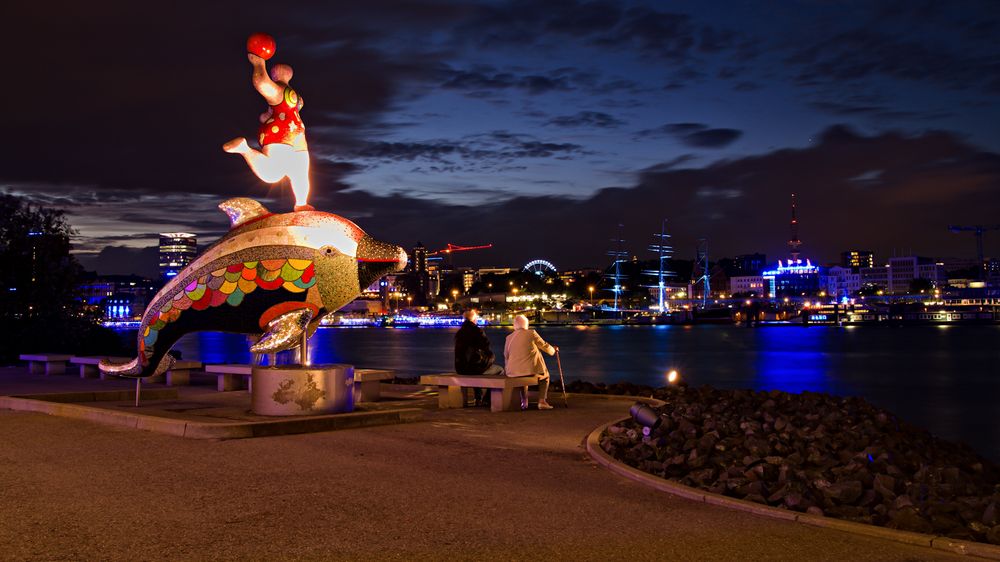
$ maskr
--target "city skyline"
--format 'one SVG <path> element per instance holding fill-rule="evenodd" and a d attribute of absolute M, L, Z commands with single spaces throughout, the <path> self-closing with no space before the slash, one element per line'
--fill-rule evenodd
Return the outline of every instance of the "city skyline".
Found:
<path fill-rule="evenodd" d="M 643 2 L 470 3 L 374 2 L 359 6 L 325 6 L 279 16 L 252 1 L 235 10 L 220 6 L 199 6 L 197 23 L 180 7 L 163 9 L 153 21 L 126 5 L 66 7 L 58 23 L 41 6 L 19 5 L 10 44 L 20 79 L 32 93 L 32 110 L 9 115 L 19 140 L 0 155 L 0 189 L 64 210 L 81 235 L 75 242 L 85 265 L 113 268 L 135 263 L 140 248 L 155 249 L 157 232 L 185 231 L 211 242 L 224 232 L 228 221 L 214 206 L 228 196 L 268 197 L 269 207 L 291 209 L 287 187 L 268 189 L 219 148 L 226 139 L 253 131 L 261 103 L 251 88 L 242 46 L 249 31 L 268 31 L 279 41 L 275 61 L 292 63 L 313 153 L 313 204 L 355 220 L 371 233 L 404 246 L 493 243 L 493 250 L 467 256 L 469 265 L 514 264 L 545 257 L 564 269 L 600 265 L 620 222 L 630 251 L 642 258 L 647 241 L 666 217 L 677 258 L 693 257 L 697 238 L 708 237 L 710 256 L 756 252 L 783 256 L 788 235 L 789 195 L 797 193 L 803 256 L 830 263 L 846 248 L 868 248 L 880 255 L 974 256 L 972 235 L 948 233 L 948 224 L 995 224 L 1000 213 L 1000 144 L 996 46 L 997 8 L 988 2 L 932 3 L 799 2 L 688 6 Z M 985 236 L 986 254 L 997 256 L 1000 236 Z"/>

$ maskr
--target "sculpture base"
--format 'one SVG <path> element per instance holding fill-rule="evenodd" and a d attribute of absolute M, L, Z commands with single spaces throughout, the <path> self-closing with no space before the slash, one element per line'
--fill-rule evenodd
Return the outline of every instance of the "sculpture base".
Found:
<path fill-rule="evenodd" d="M 252 411 L 258 415 L 275 416 L 311 415 L 352 412 L 354 407 L 354 369 L 352 365 L 337 365 L 310 366 L 286 365 L 272 367 L 253 366 L 251 373 L 251 399 Z"/>

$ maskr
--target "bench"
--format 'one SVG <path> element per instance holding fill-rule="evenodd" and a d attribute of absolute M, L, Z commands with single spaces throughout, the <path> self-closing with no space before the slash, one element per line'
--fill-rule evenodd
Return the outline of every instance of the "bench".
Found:
<path fill-rule="evenodd" d="M 101 380 L 105 380 L 112 376 L 108 373 L 100 372 L 98 365 L 101 361 L 106 359 L 113 363 L 124 363 L 129 361 L 130 358 L 110 356 L 82 356 L 78 357 L 70 357 L 69 363 L 79 366 L 80 378 L 93 378 L 99 376 Z"/>
<path fill-rule="evenodd" d="M 202 363 L 199 361 L 193 361 L 177 360 L 166 372 L 160 375 L 152 376 L 145 379 L 146 383 L 164 383 L 168 386 L 190 385 L 190 371 L 202 368 Z"/>
<path fill-rule="evenodd" d="M 380 394 L 381 381 L 390 380 L 394 378 L 393 372 L 388 370 L 370 369 L 354 369 L 354 402 L 374 402 L 379 400 Z"/>
<path fill-rule="evenodd" d="M 239 390 L 251 390 L 251 375 L 252 365 L 246 364 L 214 364 L 205 366 L 205 372 L 209 374 L 214 374 L 217 378 L 217 389 L 219 392 Z"/>
<path fill-rule="evenodd" d="M 466 400 L 466 388 L 483 388 L 490 390 L 491 412 L 520 410 L 520 393 L 513 390 L 538 385 L 538 376 L 507 377 L 502 375 L 496 376 L 468 376 L 451 373 L 424 375 L 420 377 L 420 384 L 428 386 L 438 386 L 438 407 L 443 409 L 464 407 Z"/>
<path fill-rule="evenodd" d="M 71 357 L 70 355 L 58 354 L 46 354 L 23 354 L 19 356 L 20 360 L 29 362 L 29 372 L 33 374 L 57 375 L 65 373 L 67 362 Z"/>

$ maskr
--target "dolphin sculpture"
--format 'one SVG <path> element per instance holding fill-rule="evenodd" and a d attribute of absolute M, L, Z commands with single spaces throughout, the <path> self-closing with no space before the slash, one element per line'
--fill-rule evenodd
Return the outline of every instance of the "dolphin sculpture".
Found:
<path fill-rule="evenodd" d="M 388 273 L 401 270 L 408 261 L 402 247 L 374 240 L 351 221 L 337 215 L 311 210 L 274 215 L 256 200 L 235 197 L 218 205 L 230 218 L 231 230 L 206 250 L 159 291 L 144 312 L 137 336 L 138 353 L 136 358 L 125 364 L 99 363 L 102 371 L 120 376 L 143 377 L 158 375 L 169 369 L 174 359 L 166 352 L 186 333 L 208 330 L 263 335 L 251 348 L 252 353 L 272 353 L 296 347 L 301 343 L 303 334 L 311 335 L 324 315 L 337 310 L 355 298 L 374 281 Z"/>

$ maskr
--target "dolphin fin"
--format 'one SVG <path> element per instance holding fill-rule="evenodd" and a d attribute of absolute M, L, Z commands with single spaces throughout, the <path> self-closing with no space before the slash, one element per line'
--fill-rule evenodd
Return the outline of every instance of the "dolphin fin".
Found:
<path fill-rule="evenodd" d="M 274 353 L 296 347 L 301 343 L 302 334 L 307 328 L 314 315 L 313 309 L 303 308 L 284 313 L 271 320 L 267 325 L 267 330 L 257 342 L 250 347 L 250 351 L 255 354 L 265 354 Z"/>
<path fill-rule="evenodd" d="M 249 198 L 239 197 L 225 200 L 217 206 L 227 214 L 231 222 L 231 228 L 235 228 L 255 218 L 270 214 L 270 211 L 257 201 Z"/>

